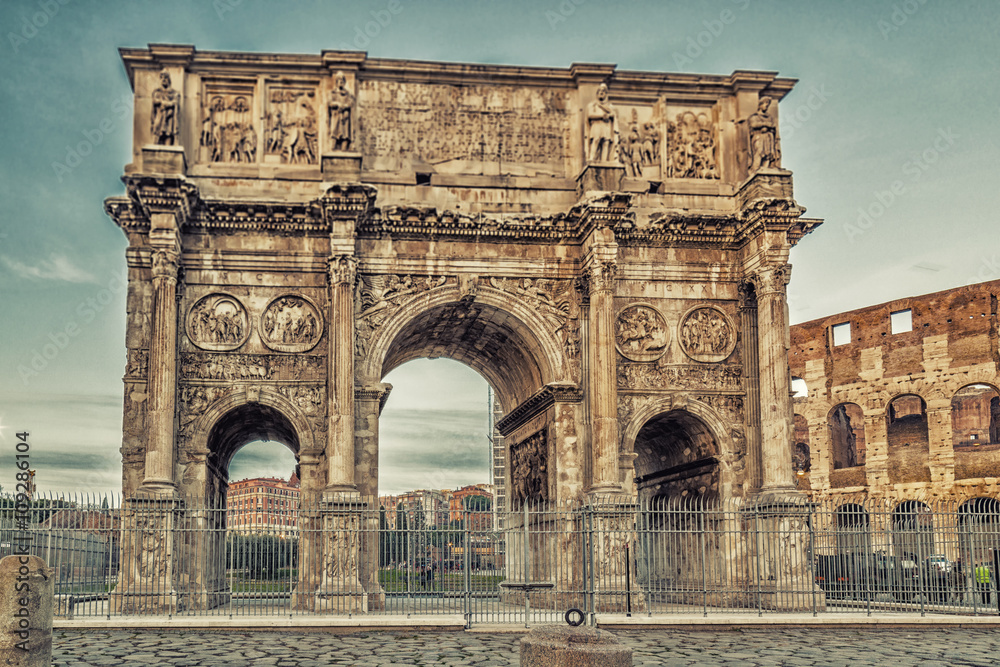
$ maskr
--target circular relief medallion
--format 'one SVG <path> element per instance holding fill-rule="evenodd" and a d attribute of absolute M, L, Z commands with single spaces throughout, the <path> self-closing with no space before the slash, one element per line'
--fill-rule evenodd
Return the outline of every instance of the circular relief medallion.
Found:
<path fill-rule="evenodd" d="M 719 362 L 728 358 L 735 348 L 736 339 L 734 326 L 728 316 L 720 310 L 711 306 L 696 306 L 688 311 L 681 319 L 678 328 L 680 346 L 687 355 L 695 361 L 706 362 Z"/>
<path fill-rule="evenodd" d="M 287 352 L 301 352 L 313 349 L 322 336 L 323 320 L 319 311 L 313 303 L 304 297 L 289 295 L 274 298 L 261 315 L 261 338 L 268 347 L 276 351 Z"/>
<path fill-rule="evenodd" d="M 642 304 L 632 304 L 619 311 L 616 321 L 615 332 L 616 347 L 620 354 L 630 360 L 642 362 L 656 360 L 664 354 L 669 340 L 669 331 L 664 318 L 660 312 L 650 305 Z"/>
<path fill-rule="evenodd" d="M 199 299 L 191 309 L 187 319 L 187 336 L 198 347 L 205 350 L 224 351 L 237 349 L 245 343 L 250 333 L 250 319 L 244 306 L 237 298 L 227 294 L 210 294 Z"/>

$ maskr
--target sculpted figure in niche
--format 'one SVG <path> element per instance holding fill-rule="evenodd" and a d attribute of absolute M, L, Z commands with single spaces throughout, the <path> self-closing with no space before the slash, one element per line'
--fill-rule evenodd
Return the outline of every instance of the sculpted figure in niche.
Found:
<path fill-rule="evenodd" d="M 654 165 L 659 164 L 659 153 L 660 133 L 656 126 L 656 122 L 650 121 L 644 124 L 643 141 L 641 155 L 641 161 L 643 165 Z"/>
<path fill-rule="evenodd" d="M 341 72 L 337 72 L 335 79 L 336 87 L 331 94 L 328 104 L 328 117 L 332 150 L 339 151 L 345 151 L 350 149 L 352 136 L 352 120 L 354 96 L 347 88 L 347 77 Z"/>
<path fill-rule="evenodd" d="M 772 98 L 766 96 L 759 99 L 757 112 L 748 117 L 747 122 L 750 135 L 750 149 L 751 157 L 750 174 L 762 168 L 775 167 L 780 166 L 780 151 L 777 136 L 777 124 L 771 113 Z"/>
<path fill-rule="evenodd" d="M 588 104 L 586 116 L 588 127 L 587 157 L 589 162 L 610 162 L 616 154 L 615 145 L 618 134 L 616 113 L 608 98 L 608 87 L 603 83 L 598 86 L 596 99 Z"/>
<path fill-rule="evenodd" d="M 159 145 L 175 145 L 176 137 L 178 130 L 178 111 L 180 100 L 179 92 L 171 88 L 171 79 L 168 72 L 164 71 L 160 73 L 161 86 L 152 93 L 151 133 L 155 143 Z"/>

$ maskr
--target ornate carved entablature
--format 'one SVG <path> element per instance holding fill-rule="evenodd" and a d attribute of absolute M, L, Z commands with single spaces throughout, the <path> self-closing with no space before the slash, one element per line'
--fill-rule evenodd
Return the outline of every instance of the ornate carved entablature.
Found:
<path fill-rule="evenodd" d="M 187 220 L 199 199 L 198 189 L 195 184 L 181 177 L 150 176 L 136 175 L 125 178 L 127 195 L 136 207 L 136 213 L 148 221 L 155 213 L 173 213 L 177 218 L 177 223 L 181 224 Z"/>
<path fill-rule="evenodd" d="M 558 403 L 578 403 L 582 401 L 584 396 L 582 390 L 575 384 L 558 384 L 554 383 L 545 386 L 511 411 L 495 425 L 502 436 L 506 437 L 525 424 L 534 417 L 550 407 Z"/>

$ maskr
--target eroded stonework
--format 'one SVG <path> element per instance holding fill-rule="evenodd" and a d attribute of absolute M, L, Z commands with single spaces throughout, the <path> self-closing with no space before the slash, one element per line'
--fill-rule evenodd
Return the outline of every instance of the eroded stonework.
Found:
<path fill-rule="evenodd" d="M 173 44 L 121 51 L 135 94 L 132 161 L 125 169 L 126 196 L 108 199 L 105 208 L 128 238 L 129 285 L 123 420 L 123 487 L 126 498 L 153 498 L 163 523 L 186 514 L 177 497 L 220 502 L 233 454 L 258 438 L 281 443 L 296 453 L 304 503 L 321 508 L 302 525 L 329 531 L 324 539 L 303 540 L 295 608 L 322 611 L 341 598 L 350 612 L 378 606 L 381 593 L 364 544 L 351 542 L 360 507 L 378 495 L 378 421 L 389 390 L 382 377 L 411 359 L 447 357 L 469 365 L 488 381 L 505 416 L 497 425 L 511 463 L 507 495 L 516 502 L 605 503 L 624 508 L 637 498 L 794 493 L 785 296 L 788 250 L 817 225 L 793 199 L 791 173 L 781 169 L 777 106 L 795 82 L 770 73 L 739 71 L 723 77 L 620 71 L 611 65 L 580 64 L 567 68 L 506 67 L 382 60 L 339 50 L 310 55 L 212 53 Z M 130 592 L 155 573 L 173 578 L 178 600 L 223 600 L 224 592 L 191 587 L 225 585 L 217 573 L 175 572 L 159 563 L 163 545 L 139 544 L 144 560 L 130 563 Z M 598 575 L 598 589 L 612 591 L 626 561 L 617 556 Z M 612 528 L 628 512 L 613 510 L 599 515 Z"/>

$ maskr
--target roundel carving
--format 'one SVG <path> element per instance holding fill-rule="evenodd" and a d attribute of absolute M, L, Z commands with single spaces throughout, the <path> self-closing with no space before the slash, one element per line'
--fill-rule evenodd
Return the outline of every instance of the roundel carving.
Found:
<path fill-rule="evenodd" d="M 284 352 L 301 352 L 313 349 L 322 336 L 323 320 L 318 308 L 309 300 L 304 297 L 289 295 L 285 295 L 272 300 L 262 313 L 260 331 L 263 342 L 272 350 Z"/>
<path fill-rule="evenodd" d="M 719 362 L 729 357 L 734 350 L 736 342 L 735 329 L 729 317 L 719 309 L 711 306 L 696 306 L 683 315 L 678 326 L 679 340 L 681 348 L 693 360 L 703 362 Z"/>
<path fill-rule="evenodd" d="M 245 343 L 250 334 L 251 322 L 246 309 L 236 297 L 222 293 L 208 294 L 198 300 L 189 312 L 186 325 L 188 338 L 193 344 L 202 349 L 216 351 L 224 351 L 237 349 Z"/>
<path fill-rule="evenodd" d="M 615 327 L 615 338 L 616 348 L 623 357 L 635 361 L 652 361 L 661 357 L 665 352 L 669 339 L 669 330 L 662 314 L 652 306 L 645 304 L 632 304 L 619 311 Z"/>

